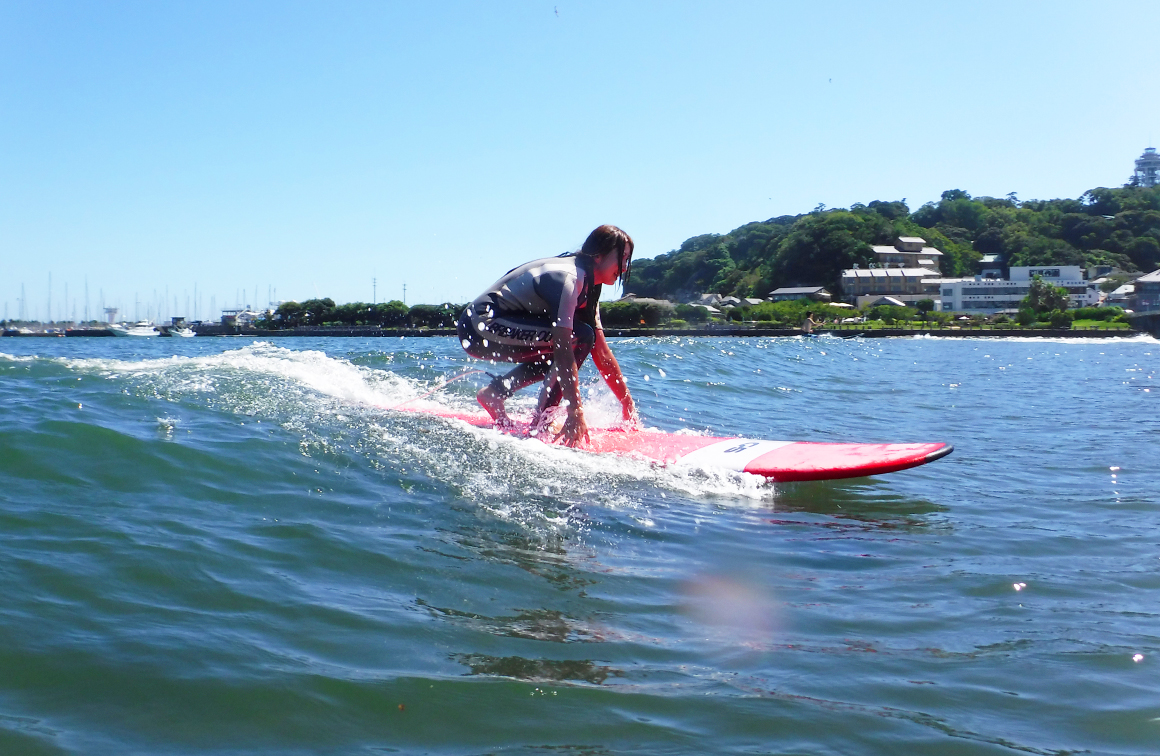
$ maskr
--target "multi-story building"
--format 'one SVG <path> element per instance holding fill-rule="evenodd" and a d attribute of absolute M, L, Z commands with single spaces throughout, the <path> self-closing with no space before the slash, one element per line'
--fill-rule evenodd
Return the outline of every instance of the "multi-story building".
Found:
<path fill-rule="evenodd" d="M 842 271 L 840 282 L 843 296 L 854 300 L 858 307 L 862 307 L 884 296 L 888 296 L 910 305 L 925 299 L 939 300 L 939 287 L 923 281 L 939 278 L 942 253 L 937 249 L 925 246 L 925 240 L 919 237 L 900 237 L 894 246 L 872 246 L 877 261 L 868 268 L 855 267 Z"/>
<path fill-rule="evenodd" d="M 1138 313 L 1153 310 L 1160 310 L 1160 268 L 1135 280 L 1135 309 Z"/>
<path fill-rule="evenodd" d="M 899 237 L 894 246 L 888 246 L 876 245 L 872 247 L 879 267 L 888 268 L 925 268 L 939 274 L 942 252 L 932 247 L 927 247 L 925 240 L 919 237 Z"/>
<path fill-rule="evenodd" d="M 994 313 L 1001 311 L 1017 311 L 1022 301 L 1029 293 L 1031 282 L 1037 277 L 1053 285 L 1062 287 L 1068 290 L 1070 308 L 1097 306 L 1100 302 L 1100 291 L 1095 283 L 1084 279 L 1082 269 L 1078 266 L 1015 266 L 1010 268 L 1010 279 L 997 279 L 984 277 L 931 279 L 929 283 L 939 289 L 941 303 L 939 307 L 942 311 Z"/>
<path fill-rule="evenodd" d="M 855 303 L 859 307 L 882 296 L 889 296 L 911 305 L 922 299 L 931 299 L 937 301 L 939 297 L 939 288 L 937 283 L 927 283 L 931 281 L 939 281 L 938 272 L 923 268 L 855 268 L 842 271 L 841 286 L 844 296 L 855 298 Z"/>

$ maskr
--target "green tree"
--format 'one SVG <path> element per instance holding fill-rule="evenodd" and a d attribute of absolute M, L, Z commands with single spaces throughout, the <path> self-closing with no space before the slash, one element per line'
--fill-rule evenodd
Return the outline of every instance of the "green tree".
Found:
<path fill-rule="evenodd" d="M 396 327 L 404 325 L 408 319 L 409 308 L 402 302 L 398 300 L 393 300 L 389 302 L 374 305 L 374 319 L 377 324 L 388 327 Z"/>
<path fill-rule="evenodd" d="M 408 318 L 411 325 L 417 327 L 428 327 L 433 328 L 454 326 L 460 312 L 463 308 L 446 303 L 441 305 L 432 305 L 418 304 L 411 307 L 408 313 Z"/>
<path fill-rule="evenodd" d="M 908 322 L 915 319 L 917 312 L 914 308 L 908 307 L 902 307 L 894 305 L 879 305 L 870 309 L 869 316 L 870 320 L 880 320 L 887 324 L 894 324 L 897 322 Z"/>
<path fill-rule="evenodd" d="M 875 220 L 867 223 L 857 215 L 844 211 L 831 211 L 807 216 L 795 224 L 783 243 L 779 247 L 772 264 L 772 279 L 781 285 L 820 285 L 832 287 L 835 291 L 842 271 L 856 264 L 866 265 L 875 259 L 870 244 L 887 239 L 875 238 L 875 231 L 881 228 Z"/>
<path fill-rule="evenodd" d="M 703 307 L 699 307 L 687 304 L 677 304 L 675 310 L 675 316 L 690 323 L 702 323 L 708 320 L 710 315 L 709 311 Z"/>
<path fill-rule="evenodd" d="M 370 323 L 372 318 L 373 310 L 370 304 L 362 302 L 354 302 L 336 306 L 332 317 L 345 325 L 355 326 L 356 325 L 364 325 Z"/>
<path fill-rule="evenodd" d="M 319 326 L 334 320 L 335 302 L 330 298 L 308 299 L 301 304 L 301 325 L 314 326 Z"/>
<path fill-rule="evenodd" d="M 1025 307 L 1038 314 L 1059 310 L 1066 310 L 1068 305 L 1068 293 L 1065 288 L 1052 285 L 1043 281 L 1040 276 L 1035 276 L 1029 287 L 1029 294 L 1021 301 L 1021 307 Z"/>
<path fill-rule="evenodd" d="M 1015 197 L 974 197 L 959 188 L 946 191 L 937 203 L 927 203 L 910 214 L 904 201 L 855 204 L 849 210 L 815 209 L 814 213 L 777 217 L 741 226 L 725 235 L 707 234 L 690 238 L 677 250 L 634 263 L 631 291 L 641 296 L 683 299 L 707 291 L 740 296 L 765 295 L 775 287 L 797 285 L 836 285 L 842 269 L 873 261 L 870 244 L 892 244 L 899 235 L 919 236 L 943 253 L 941 271 L 946 276 L 971 275 L 983 254 L 1000 254 L 1009 265 L 1113 265 L 1128 272 L 1147 271 L 1160 267 L 1160 187 L 1100 187 L 1077 198 L 1020 201 Z"/>
<path fill-rule="evenodd" d="M 303 308 L 300 303 L 291 301 L 282 303 L 277 309 L 274 320 L 277 327 L 290 328 L 296 327 L 302 325 L 303 321 Z"/>

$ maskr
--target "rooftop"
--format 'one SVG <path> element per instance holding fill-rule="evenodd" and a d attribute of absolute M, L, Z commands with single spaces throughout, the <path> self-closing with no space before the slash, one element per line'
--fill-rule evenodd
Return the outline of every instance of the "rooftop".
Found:
<path fill-rule="evenodd" d="M 860 269 L 847 269 L 842 271 L 842 278 L 912 278 L 917 277 L 924 278 L 938 277 L 940 273 L 924 268 L 878 268 Z"/>
<path fill-rule="evenodd" d="M 770 296 L 782 294 L 811 294 L 826 290 L 821 286 L 813 286 L 811 287 L 787 287 L 779 288 L 770 292 Z"/>
<path fill-rule="evenodd" d="M 931 247 L 923 247 L 921 250 L 911 251 L 900 250 L 893 246 L 881 245 L 872 245 L 872 249 L 877 253 L 882 254 L 897 254 L 914 255 L 943 256 L 941 252 L 935 248 Z M 912 237 L 903 237 L 907 239 Z"/>

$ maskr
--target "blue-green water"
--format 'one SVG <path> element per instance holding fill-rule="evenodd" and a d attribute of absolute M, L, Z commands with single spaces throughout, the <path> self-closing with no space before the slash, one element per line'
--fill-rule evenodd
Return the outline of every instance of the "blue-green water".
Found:
<path fill-rule="evenodd" d="M 1092 341 L 889 339 L 637 339 L 613 343 L 648 424 L 666 429 L 807 440 L 952 441 L 956 454 L 921 469 L 856 481 L 769 486 L 748 476 L 671 470 L 520 441 L 427 416 L 382 410 L 418 396 L 469 365 L 453 339 L 244 340 L 200 339 L 3 339 L 0 353 L 0 754 L 757 753 L 845 754 L 1160 753 L 1160 344 L 1151 339 Z M 456 382 L 424 401 L 469 408 L 480 374 Z M 612 418 L 616 407 L 587 370 L 591 416 Z"/>

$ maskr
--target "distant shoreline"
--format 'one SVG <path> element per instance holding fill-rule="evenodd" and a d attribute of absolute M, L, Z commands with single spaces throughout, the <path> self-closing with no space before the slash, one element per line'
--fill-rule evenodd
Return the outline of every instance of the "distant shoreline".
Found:
<path fill-rule="evenodd" d="M 1013 337 L 1076 338 L 1104 338 L 1149 335 L 1146 330 L 1101 328 L 1081 329 L 961 327 L 927 328 L 878 328 L 850 327 L 834 328 L 818 327 L 813 330 L 815 335 L 831 335 L 843 338 L 865 337 L 870 338 L 905 337 L 924 335 L 953 338 L 1009 338 Z M 317 327 L 272 330 L 202 325 L 193 327 L 198 336 L 244 336 L 262 338 L 308 337 L 366 338 L 451 337 L 457 335 L 454 328 Z M 790 337 L 803 335 L 800 329 L 751 326 L 713 326 L 693 328 L 646 327 L 626 328 L 604 328 L 607 337 Z M 3 332 L 3 337 L 34 338 L 109 336 L 105 329 L 71 329 L 66 333 L 43 332 L 21 333 L 10 331 Z"/>

